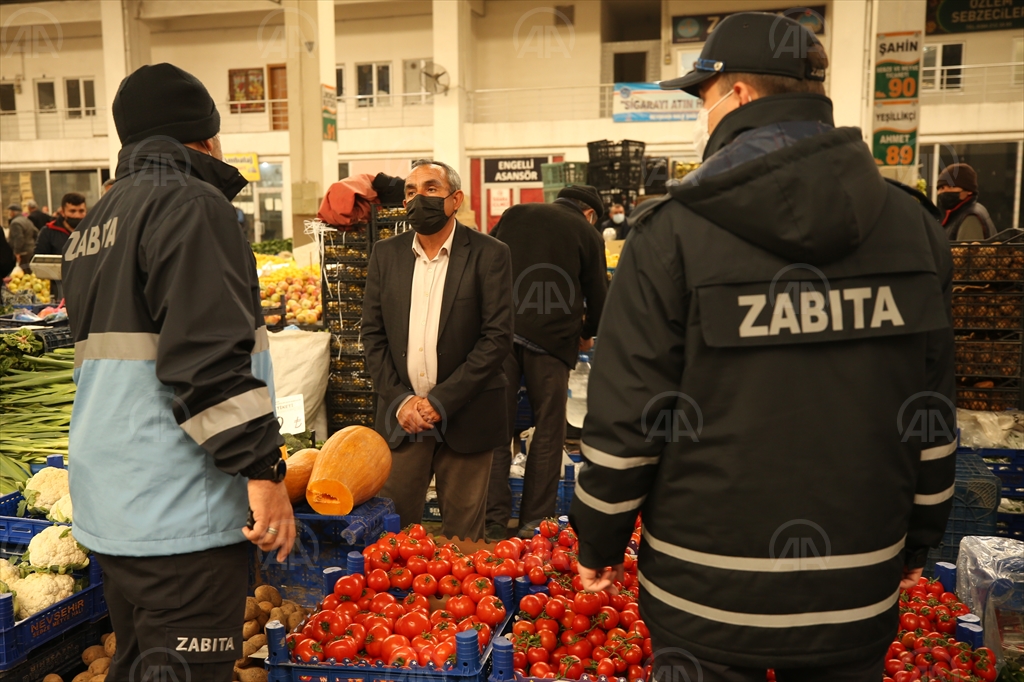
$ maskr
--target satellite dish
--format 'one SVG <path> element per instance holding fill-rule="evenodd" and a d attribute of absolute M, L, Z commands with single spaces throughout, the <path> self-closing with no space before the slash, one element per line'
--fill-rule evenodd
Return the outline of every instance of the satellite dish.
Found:
<path fill-rule="evenodd" d="M 430 69 L 424 69 L 422 73 L 425 78 L 425 86 L 427 91 L 436 94 L 446 94 L 450 86 L 450 76 L 446 70 L 439 65 L 434 64 Z"/>

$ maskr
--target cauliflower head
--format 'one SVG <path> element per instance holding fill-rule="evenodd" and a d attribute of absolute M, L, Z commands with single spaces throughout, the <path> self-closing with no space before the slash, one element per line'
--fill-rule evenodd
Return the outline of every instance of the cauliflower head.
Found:
<path fill-rule="evenodd" d="M 19 607 L 20 606 L 16 591 L 13 588 L 16 581 L 9 584 L 1 580 L 0 581 L 0 595 L 8 593 L 13 595 L 13 610 L 16 621 L 18 619 Z"/>
<path fill-rule="evenodd" d="M 56 502 L 69 493 L 68 470 L 56 467 L 45 467 L 26 482 L 23 494 L 29 509 L 43 513 L 48 513 L 50 509 Z"/>
<path fill-rule="evenodd" d="M 21 579 L 21 574 L 20 570 L 5 559 L 0 559 L 0 582 L 5 583 L 10 587 L 12 587 L 14 582 L 16 582 Z"/>
<path fill-rule="evenodd" d="M 74 593 L 74 578 L 69 575 L 61 575 L 46 573 L 33 573 L 16 583 L 16 589 L 19 606 L 17 618 L 23 620 L 45 609 L 70 596 Z"/>
<path fill-rule="evenodd" d="M 85 550 L 73 537 L 71 528 L 64 526 L 55 526 L 47 528 L 32 538 L 23 559 L 33 569 L 53 572 L 62 574 L 83 568 L 89 564 L 89 560 Z"/>
<path fill-rule="evenodd" d="M 56 523 L 61 523 L 68 524 L 73 523 L 73 513 L 71 496 L 68 494 L 62 497 L 51 507 L 47 518 Z"/>

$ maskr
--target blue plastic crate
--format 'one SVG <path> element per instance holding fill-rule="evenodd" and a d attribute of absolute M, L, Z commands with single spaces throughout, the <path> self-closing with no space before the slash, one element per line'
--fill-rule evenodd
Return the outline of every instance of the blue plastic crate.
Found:
<path fill-rule="evenodd" d="M 970 452 L 957 452 L 956 479 L 952 507 L 943 539 L 940 545 L 929 552 L 925 571 L 930 575 L 936 562 L 944 561 L 956 564 L 960 541 L 965 536 L 992 535 L 996 534 L 996 519 L 1000 496 L 1000 481 L 987 467 L 979 456 Z"/>
<path fill-rule="evenodd" d="M 975 450 L 961 449 L 957 451 L 975 454 L 982 458 L 990 470 L 1000 479 L 1002 488 L 1002 496 L 1013 498 L 1024 498 L 1024 450 L 1006 449 L 985 449 Z"/>
<path fill-rule="evenodd" d="M 312 608 L 323 596 L 320 574 L 323 568 L 343 564 L 349 551 L 362 549 L 376 541 L 384 531 L 400 531 L 400 523 L 391 499 L 376 497 L 354 509 L 350 514 L 342 516 L 326 516 L 317 514 L 305 504 L 296 508 L 297 538 L 296 547 L 283 564 L 276 561 L 276 553 L 266 553 L 253 546 L 251 550 L 249 577 L 251 587 L 261 584 L 269 584 L 278 588 L 283 597 Z"/>
<path fill-rule="evenodd" d="M 95 621 L 107 615 L 107 608 L 103 593 L 102 572 L 96 557 L 91 555 L 89 567 L 79 577 L 88 575 L 89 587 L 22 621 L 16 623 L 13 608 L 13 596 L 9 594 L 0 595 L 0 671 L 6 671 L 26 661 L 32 651 L 70 631 L 81 624 Z M 10 559 L 21 554 L 25 549 L 24 545 L 9 544 L 0 539 L 0 558 Z M 37 524 L 36 534 L 52 523 L 22 519 L 23 524 Z"/>
<path fill-rule="evenodd" d="M 106 618 L 101 620 L 76 626 L 33 651 L 26 661 L 0 674 L 0 679 L 4 682 L 38 682 L 50 673 L 59 675 L 65 680 L 71 680 L 77 673 L 86 670 L 80 656 L 88 646 L 100 644 L 101 635 L 112 630 Z"/>
<path fill-rule="evenodd" d="M 370 682 L 384 681 L 391 682 L 496 682 L 513 679 L 511 665 L 492 666 L 492 654 L 498 647 L 503 650 L 502 659 L 510 663 L 510 644 L 500 636 L 510 631 L 524 585 L 503 576 L 495 580 L 495 591 L 505 604 L 507 614 L 501 625 L 495 629 L 490 643 L 481 653 L 475 631 L 459 633 L 456 639 L 456 663 L 452 668 L 438 669 L 432 664 L 426 667 L 415 665 L 405 668 L 377 664 L 342 662 L 322 664 L 291 663 L 285 641 L 286 627 L 276 621 L 267 624 L 269 682 L 348 682 L 354 680 Z M 326 592 L 340 576 L 350 571 L 334 567 L 324 571 L 318 576 L 321 580 L 321 591 Z"/>
<path fill-rule="evenodd" d="M 556 516 L 568 514 L 574 495 L 575 487 L 575 466 L 565 465 L 564 478 L 559 481 L 556 503 Z M 519 518 L 523 493 L 524 480 L 520 478 L 509 478 L 512 497 L 512 518 Z"/>
<path fill-rule="evenodd" d="M 1000 536 L 1024 541 L 1024 513 L 997 513 L 997 523 L 996 534 Z"/>

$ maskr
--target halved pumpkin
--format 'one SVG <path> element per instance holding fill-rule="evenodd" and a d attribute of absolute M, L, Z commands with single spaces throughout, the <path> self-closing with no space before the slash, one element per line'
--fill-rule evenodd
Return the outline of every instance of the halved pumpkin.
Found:
<path fill-rule="evenodd" d="M 284 481 L 290 500 L 294 505 L 305 497 L 307 485 L 311 475 L 315 462 L 320 451 L 313 448 L 306 448 L 298 451 L 287 458 L 287 473 Z"/>
<path fill-rule="evenodd" d="M 350 513 L 354 507 L 370 499 L 380 491 L 388 479 L 392 463 L 391 451 L 386 441 L 373 429 L 362 426 L 350 426 L 336 433 L 324 444 L 315 460 L 306 489 L 306 500 L 316 512 L 326 515 L 344 515 Z"/>

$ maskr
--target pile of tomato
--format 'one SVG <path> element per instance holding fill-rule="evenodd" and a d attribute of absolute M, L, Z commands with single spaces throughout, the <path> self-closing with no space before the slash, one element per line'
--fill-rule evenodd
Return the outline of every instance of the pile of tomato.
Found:
<path fill-rule="evenodd" d="M 896 638 L 887 651 L 884 682 L 908 682 L 921 681 L 989 682 L 997 678 L 995 653 L 984 646 L 972 651 L 970 644 L 955 640 L 957 617 L 971 613 L 953 592 L 946 592 L 940 581 L 921 578 L 915 587 L 901 592 L 899 601 L 900 613 L 900 628 Z"/>
<path fill-rule="evenodd" d="M 561 529 L 553 519 L 541 523 L 538 535 L 528 541 L 524 562 L 531 564 L 529 576 L 532 583 L 543 584 L 542 575 L 546 579 L 548 592 L 528 595 L 521 600 L 519 618 L 513 627 L 514 667 L 519 675 L 539 678 L 580 679 L 583 675 L 627 678 L 631 682 L 647 680 L 650 670 L 642 665 L 652 656 L 650 634 L 640 617 L 637 602 L 636 557 L 630 550 L 624 556 L 624 578 L 616 587 L 615 594 L 583 591 L 580 577 L 576 574 L 578 541 L 571 528 Z M 636 547 L 640 540 L 639 518 L 631 546 Z"/>

